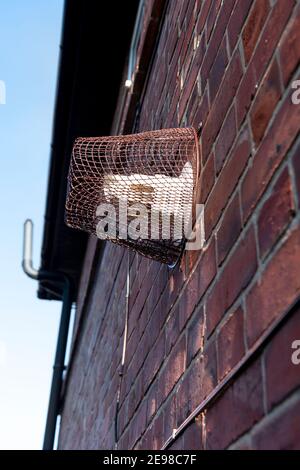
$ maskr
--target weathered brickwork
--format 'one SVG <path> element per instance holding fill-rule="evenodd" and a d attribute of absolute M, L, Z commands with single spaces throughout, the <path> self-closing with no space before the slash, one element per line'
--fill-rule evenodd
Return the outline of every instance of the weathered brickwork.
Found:
<path fill-rule="evenodd" d="M 300 78 L 300 1 L 290 0 L 170 0 L 167 5 L 151 70 L 145 86 L 138 123 L 138 131 L 203 124 L 200 138 L 201 160 L 201 187 L 197 201 L 205 204 L 206 244 L 201 252 L 186 252 L 180 266 L 171 271 L 165 266 L 131 253 L 128 338 L 118 420 L 120 449 L 159 449 L 188 416 L 237 366 L 269 329 L 297 300 L 300 294 L 300 141 L 298 136 L 300 125 L 300 106 L 292 103 L 292 82 Z M 65 449 L 110 449 L 115 447 L 114 423 L 125 319 L 127 254 L 121 247 L 110 244 L 101 247 L 91 238 L 86 256 L 78 299 L 72 361 L 69 369 L 58 446 Z M 300 337 L 300 311 L 298 307 L 215 400 L 207 405 L 171 445 L 171 449 L 300 449 L 300 367 L 291 363 L 292 342 Z M 144 21 L 146 30 L 153 3 L 148 2 Z"/>

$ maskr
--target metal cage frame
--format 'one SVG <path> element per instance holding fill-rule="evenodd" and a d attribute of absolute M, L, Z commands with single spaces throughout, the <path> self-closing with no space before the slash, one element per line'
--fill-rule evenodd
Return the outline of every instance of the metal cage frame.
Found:
<path fill-rule="evenodd" d="M 77 138 L 74 143 L 68 177 L 68 186 L 65 216 L 66 224 L 70 227 L 86 231 L 99 237 L 97 229 L 101 220 L 98 209 L 103 204 L 112 204 L 117 214 L 116 237 L 112 238 L 111 234 L 101 237 L 133 249 L 143 255 L 174 267 L 181 257 L 185 244 L 185 237 L 175 239 L 176 231 L 183 227 L 184 207 L 191 207 L 191 222 L 193 227 L 195 220 L 195 210 L 198 191 L 200 163 L 198 133 L 194 127 L 149 131 L 136 134 L 104 137 Z M 129 201 L 135 209 L 136 204 L 144 205 L 146 209 L 140 225 L 149 221 L 149 214 L 151 214 L 151 220 L 158 216 L 158 237 L 153 239 L 140 237 L 135 239 L 120 237 L 126 223 L 121 224 L 122 208 L 116 204 L 122 200 Z M 168 216 L 170 220 L 170 238 L 165 238 L 164 227 Z M 126 208 L 127 225 L 128 230 L 128 217 L 137 217 Z M 106 216 L 107 222 L 112 222 L 112 217 Z"/>

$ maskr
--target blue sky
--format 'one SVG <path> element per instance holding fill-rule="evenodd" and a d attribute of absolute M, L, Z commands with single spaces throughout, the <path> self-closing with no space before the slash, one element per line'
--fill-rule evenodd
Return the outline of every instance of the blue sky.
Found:
<path fill-rule="evenodd" d="M 38 300 L 36 296 L 37 282 L 26 277 L 21 268 L 23 222 L 28 217 L 34 219 L 34 266 L 39 267 L 52 127 L 63 5 L 63 0 L 2 0 L 0 15 L 0 79 L 6 84 L 6 105 L 0 105 L 0 209 L 1 216 L 0 253 L 1 264 L 0 273 L 0 449 L 41 449 L 45 422 L 61 303 Z"/>

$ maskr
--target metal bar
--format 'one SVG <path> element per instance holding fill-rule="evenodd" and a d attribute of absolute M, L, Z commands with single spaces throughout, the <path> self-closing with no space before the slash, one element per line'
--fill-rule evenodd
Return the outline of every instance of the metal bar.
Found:
<path fill-rule="evenodd" d="M 144 0 L 140 0 L 135 24 L 133 33 L 130 47 L 127 79 L 124 85 L 128 88 L 130 88 L 132 84 L 133 75 L 136 63 L 136 57 L 138 41 L 140 34 L 141 30 L 141 26 L 144 8 Z"/>

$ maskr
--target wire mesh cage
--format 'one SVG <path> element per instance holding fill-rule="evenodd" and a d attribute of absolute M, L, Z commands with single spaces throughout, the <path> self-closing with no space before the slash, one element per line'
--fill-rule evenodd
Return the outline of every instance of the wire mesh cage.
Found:
<path fill-rule="evenodd" d="M 184 245 L 188 228 L 192 226 L 194 221 L 194 208 L 198 175 L 199 155 L 197 131 L 193 128 L 179 128 L 145 132 L 137 134 L 105 137 L 77 138 L 74 144 L 68 178 L 68 191 L 66 205 L 65 219 L 68 226 L 86 231 L 97 236 L 128 247 L 152 259 L 174 266 L 180 258 Z"/>

